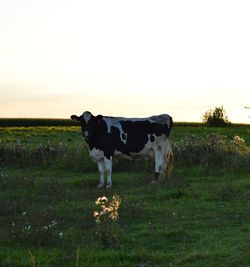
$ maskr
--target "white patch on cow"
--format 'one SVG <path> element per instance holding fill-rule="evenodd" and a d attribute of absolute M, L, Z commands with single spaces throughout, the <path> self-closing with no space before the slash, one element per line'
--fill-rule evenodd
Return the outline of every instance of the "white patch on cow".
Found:
<path fill-rule="evenodd" d="M 103 117 L 103 120 L 106 122 L 107 128 L 108 133 L 111 133 L 111 126 L 115 126 L 113 120 L 111 118 L 107 117 Z M 118 122 L 117 123 L 118 125 Z"/>
<path fill-rule="evenodd" d="M 88 131 L 85 131 L 83 135 L 85 139 L 88 138 L 89 134 L 88 135 Z"/>
<path fill-rule="evenodd" d="M 154 139 L 153 143 L 150 139 L 150 135 L 148 135 L 148 141 L 145 145 L 143 149 L 138 153 L 133 153 L 132 156 L 136 156 L 136 155 L 140 156 L 149 157 L 154 157 L 155 161 L 155 171 L 156 173 L 160 173 L 160 178 L 164 177 L 165 174 L 167 169 L 167 158 L 166 158 L 169 152 L 170 146 L 170 140 L 164 135 L 158 136 L 154 135 Z"/>
<path fill-rule="evenodd" d="M 104 156 L 104 152 L 103 151 L 99 149 L 93 148 L 93 149 L 89 151 L 89 154 L 93 161 L 98 162 L 102 160 L 103 160 Z"/>
<path fill-rule="evenodd" d="M 151 122 L 152 123 L 158 123 L 170 125 L 170 116 L 167 114 L 162 114 L 160 115 L 152 116 L 144 118 L 133 118 L 117 117 L 113 117 L 103 116 L 103 118 L 106 122 L 108 127 L 108 131 L 110 132 L 110 127 L 113 126 L 117 126 L 118 123 L 119 125 L 119 121 L 129 121 L 133 122 L 142 121 L 147 121 L 147 120 Z"/>
<path fill-rule="evenodd" d="M 121 142 L 123 142 L 125 145 L 127 141 L 127 133 L 124 132 L 122 128 L 122 124 L 121 126 L 120 121 L 124 121 L 126 119 L 124 118 L 116 117 L 115 120 L 112 118 L 107 117 L 103 117 L 104 121 L 106 122 L 107 128 L 108 133 L 111 133 L 111 128 L 112 126 L 118 129 L 120 134 L 120 138 Z M 121 138 L 125 135 L 125 139 Z"/>
<path fill-rule="evenodd" d="M 160 145 L 159 144 L 156 148 L 155 146 L 155 172 L 161 173 L 165 173 L 167 168 L 167 162 L 166 157 L 168 153 L 169 146 L 169 142 L 168 141 L 166 142 L 165 140 L 165 142 Z"/>
<path fill-rule="evenodd" d="M 88 123 L 88 122 L 92 115 L 91 113 L 87 111 L 88 112 L 84 112 L 83 115 L 83 117 L 86 123 Z"/>
<path fill-rule="evenodd" d="M 98 187 L 100 188 L 105 186 L 105 173 L 107 176 L 107 181 L 106 188 L 111 188 L 112 186 L 112 157 L 109 159 L 104 156 L 104 152 L 103 151 L 99 149 L 94 148 L 88 152 L 93 161 L 97 162 L 100 178 Z"/>
<path fill-rule="evenodd" d="M 128 134 L 124 132 L 121 132 L 120 130 L 120 139 L 125 145 L 127 141 L 127 136 Z M 125 137 L 125 138 L 122 137 L 126 136 Z"/>
<path fill-rule="evenodd" d="M 105 186 L 105 173 L 107 176 L 107 181 L 106 188 L 111 188 L 112 186 L 112 157 L 109 159 L 105 157 L 103 158 L 97 162 L 98 166 L 98 170 L 100 175 L 100 178 L 98 188 L 101 188 Z"/>
<path fill-rule="evenodd" d="M 148 118 L 150 122 L 154 123 L 158 123 L 165 124 L 169 127 L 170 127 L 170 119 L 169 115 L 165 114 L 161 114 L 163 115 L 153 116 L 152 116 Z"/>
<path fill-rule="evenodd" d="M 107 183 L 106 188 L 111 188 L 112 186 L 112 157 L 109 159 L 105 157 L 104 158 L 105 171 L 107 175 Z"/>
<path fill-rule="evenodd" d="M 102 160 L 97 162 L 98 166 L 98 170 L 100 175 L 100 178 L 98 188 L 100 188 L 104 187 L 105 183 L 105 168 L 104 161 Z"/>

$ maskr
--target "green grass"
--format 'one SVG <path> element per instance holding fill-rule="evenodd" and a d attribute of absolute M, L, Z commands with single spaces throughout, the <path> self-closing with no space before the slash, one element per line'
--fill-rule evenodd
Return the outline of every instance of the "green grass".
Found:
<path fill-rule="evenodd" d="M 58 142 L 66 143 L 70 145 L 74 144 L 79 146 L 79 137 L 81 137 L 80 127 L 78 126 L 37 126 L 31 126 L 29 127 L 0 127 L 0 140 L 4 140 L 7 142 L 15 142 L 18 140 L 27 145 L 30 146 L 36 145 L 40 143 L 45 143 L 49 141 L 53 143 L 60 143 Z M 232 137 L 238 135 L 243 138 L 244 138 L 248 146 L 250 146 L 250 125 L 234 125 L 229 127 L 215 128 L 213 127 L 209 128 L 203 125 L 199 124 L 196 126 L 189 126 L 188 122 L 187 125 L 179 124 L 183 126 L 174 126 L 172 134 L 172 138 L 174 142 L 177 142 L 184 138 L 184 137 L 193 135 L 198 136 L 205 136 L 211 133 L 215 133 Z"/>
<path fill-rule="evenodd" d="M 250 221 L 250 186 L 249 155 L 243 160 L 242 156 L 237 157 L 234 166 L 230 166 L 231 156 L 226 163 L 209 161 L 208 167 L 201 162 L 194 164 L 187 164 L 186 157 L 176 162 L 173 176 L 162 185 L 153 187 L 149 186 L 153 171 L 149 163 L 145 165 L 144 161 L 134 165 L 125 161 L 120 161 L 114 164 L 113 188 L 109 190 L 97 189 L 98 177 L 95 164 L 90 169 L 86 151 L 77 156 L 83 160 L 78 169 L 63 164 L 75 155 L 68 155 L 71 151 L 84 149 L 78 127 L 44 127 L 12 128 L 0 128 L 0 136 L 4 143 L 15 145 L 17 138 L 24 147 L 33 151 L 40 144 L 55 144 L 64 143 L 63 160 L 56 160 L 59 154 L 49 158 L 41 166 L 32 164 L 13 165 L 14 160 L 0 165 L 0 266 L 46 266 L 108 266 L 195 266 L 248 266 L 250 261 L 249 251 Z M 114 224 L 118 241 L 112 246 L 105 246 L 100 237 L 93 213 L 96 208 L 95 199 L 104 195 L 110 198 L 117 193 L 122 200 L 118 221 Z M 173 140 L 179 147 L 187 136 L 203 137 L 212 132 L 232 137 L 238 135 L 244 138 L 249 147 L 249 126 L 214 129 L 201 127 L 174 127 Z M 20 158 L 29 161 L 33 160 L 27 155 Z"/>
<path fill-rule="evenodd" d="M 192 167 L 176 170 L 174 175 L 163 187 L 149 187 L 150 178 L 142 173 L 115 173 L 113 190 L 96 189 L 97 174 L 36 169 L 27 170 L 8 168 L 2 168 L 1 173 L 0 215 L 1 220 L 0 257 L 1 266 L 29 266 L 29 260 L 28 249 L 32 252 L 38 266 L 75 266 L 77 249 L 79 248 L 79 266 L 138 266 L 143 263 L 147 266 L 224 266 L 247 266 L 249 259 L 249 243 L 250 223 L 249 219 L 250 199 L 249 173 L 240 174 L 230 173 L 219 174 L 215 171 L 209 175 L 205 175 L 200 167 Z M 123 199 L 119 213 L 118 227 L 118 245 L 114 248 L 104 248 L 96 233 L 96 225 L 92 214 L 95 209 L 95 200 L 100 196 L 105 195 L 109 198 L 116 193 Z"/>
<path fill-rule="evenodd" d="M 80 131 L 80 127 L 74 126 L 70 127 L 60 126 L 44 126 L 42 127 L 38 126 L 36 127 L 0 127 L 0 140 L 4 141 L 8 143 L 16 143 L 17 140 L 29 147 L 50 142 L 53 143 L 66 143 L 70 145 L 74 144 L 79 146 L 79 140 L 81 136 Z"/>

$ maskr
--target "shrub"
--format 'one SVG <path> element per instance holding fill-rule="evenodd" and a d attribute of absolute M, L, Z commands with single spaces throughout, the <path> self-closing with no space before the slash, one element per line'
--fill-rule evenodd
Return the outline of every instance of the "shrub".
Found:
<path fill-rule="evenodd" d="M 204 123 L 209 127 L 223 127 L 229 125 L 229 121 L 223 106 L 219 107 L 217 107 L 213 110 L 209 110 L 204 113 L 202 118 Z"/>
<path fill-rule="evenodd" d="M 7 165 L 12 165 L 20 167 L 33 167 L 37 166 L 42 167 L 55 166 L 61 168 L 78 170 L 79 171 L 83 171 L 83 170 L 87 172 L 96 170 L 96 164 L 89 158 L 87 149 L 83 147 L 79 146 L 78 147 L 68 146 L 62 143 L 52 143 L 49 141 L 46 143 L 41 143 L 34 147 L 30 147 L 23 143 L 18 140 L 14 143 L 9 143 L 4 141 L 0 141 L 0 166 Z"/>
<path fill-rule="evenodd" d="M 232 138 L 222 135 L 211 133 L 204 138 L 197 136 L 190 136 L 183 139 L 177 144 L 173 143 L 173 147 L 175 162 L 185 164 L 207 164 L 216 166 L 227 167 L 232 167 L 240 170 L 244 165 L 244 170 L 247 166 L 246 162 L 249 160 L 249 150 L 245 143 L 244 139 L 238 136 Z"/>

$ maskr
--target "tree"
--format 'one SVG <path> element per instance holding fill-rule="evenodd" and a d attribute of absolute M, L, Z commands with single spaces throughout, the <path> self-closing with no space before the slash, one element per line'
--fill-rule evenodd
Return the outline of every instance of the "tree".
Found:
<path fill-rule="evenodd" d="M 204 113 L 202 118 L 204 123 L 209 127 L 223 127 L 229 125 L 230 123 L 227 116 L 223 106 L 219 107 L 215 107 L 215 109 L 213 110 L 209 110 Z"/>

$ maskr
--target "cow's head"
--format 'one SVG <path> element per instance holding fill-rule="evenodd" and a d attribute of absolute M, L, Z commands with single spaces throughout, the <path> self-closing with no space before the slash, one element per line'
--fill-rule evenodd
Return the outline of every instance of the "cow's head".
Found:
<path fill-rule="evenodd" d="M 90 130 L 89 127 L 89 122 L 92 116 L 93 117 L 92 113 L 87 111 L 82 114 L 82 115 L 78 117 L 77 115 L 73 115 L 72 114 L 71 119 L 75 121 L 80 122 L 81 127 L 83 136 L 86 140 L 88 139 Z"/>
<path fill-rule="evenodd" d="M 93 137 L 98 130 L 100 124 L 103 116 L 101 115 L 96 116 L 96 117 L 88 111 L 85 111 L 81 116 L 73 115 L 71 117 L 72 120 L 80 122 L 80 123 L 82 130 L 82 134 L 86 141 L 88 142 L 90 137 L 94 138 Z"/>

